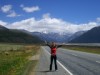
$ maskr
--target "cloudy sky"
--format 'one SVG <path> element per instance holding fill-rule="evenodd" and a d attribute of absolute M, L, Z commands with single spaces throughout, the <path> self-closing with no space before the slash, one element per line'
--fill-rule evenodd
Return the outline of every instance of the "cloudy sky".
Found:
<path fill-rule="evenodd" d="M 59 32 L 69 32 L 73 33 L 78 31 L 87 30 L 88 30 L 96 26 L 99 26 L 100 24 L 100 0 L 0 0 L 0 25 L 6 26 L 6 27 L 14 29 L 24 29 L 33 32 Z"/>

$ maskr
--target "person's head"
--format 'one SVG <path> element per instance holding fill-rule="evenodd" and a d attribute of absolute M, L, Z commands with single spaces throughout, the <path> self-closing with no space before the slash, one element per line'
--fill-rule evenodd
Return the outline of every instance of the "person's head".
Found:
<path fill-rule="evenodd" d="M 51 45 L 54 46 L 57 44 L 54 42 L 52 42 Z"/>

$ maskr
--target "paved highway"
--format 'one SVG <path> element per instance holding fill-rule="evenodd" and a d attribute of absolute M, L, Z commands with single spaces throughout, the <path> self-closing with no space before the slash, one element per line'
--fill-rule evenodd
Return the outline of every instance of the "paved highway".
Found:
<path fill-rule="evenodd" d="M 59 47 L 57 51 L 58 61 L 59 61 L 67 68 L 68 68 L 69 71 L 74 75 L 100 75 L 100 55 L 96 54 L 94 54 L 83 52 L 75 51 L 67 49 L 60 48 Z M 46 46 L 44 46 L 45 49 L 50 52 L 50 48 Z"/>

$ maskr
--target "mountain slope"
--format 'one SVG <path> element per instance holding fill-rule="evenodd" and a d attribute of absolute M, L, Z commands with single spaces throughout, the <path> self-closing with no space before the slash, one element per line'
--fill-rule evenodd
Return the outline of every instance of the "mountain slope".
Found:
<path fill-rule="evenodd" d="M 79 31 L 75 33 L 70 37 L 69 37 L 68 41 L 70 41 L 80 36 L 87 31 Z"/>
<path fill-rule="evenodd" d="M 70 43 L 100 43 L 100 26 L 96 27 L 95 27 L 88 31 L 82 35 L 70 41 Z"/>
<path fill-rule="evenodd" d="M 41 43 L 42 41 L 36 36 L 31 35 L 22 31 L 18 30 L 14 29 L 16 30 L 12 29 L 8 29 L 2 26 L 0 26 L 0 42 L 13 43 Z"/>
<path fill-rule="evenodd" d="M 0 30 L 9 30 L 7 28 L 1 25 L 0 26 Z"/>

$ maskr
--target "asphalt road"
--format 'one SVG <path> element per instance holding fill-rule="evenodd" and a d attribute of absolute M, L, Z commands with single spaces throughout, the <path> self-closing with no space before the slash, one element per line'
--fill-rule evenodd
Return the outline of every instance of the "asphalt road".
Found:
<path fill-rule="evenodd" d="M 58 61 L 59 61 L 74 75 L 100 75 L 100 55 L 96 54 L 94 54 L 83 52 L 76 51 L 60 48 L 58 48 L 57 53 Z M 50 52 L 50 48 L 46 46 L 44 48 L 48 51 Z"/>
<path fill-rule="evenodd" d="M 55 68 L 53 63 L 52 71 L 49 70 L 50 60 L 50 55 L 46 50 L 45 48 L 41 47 L 41 48 L 40 52 L 41 50 L 40 55 L 39 62 L 38 63 L 35 70 L 31 72 L 31 74 L 29 75 L 34 75 L 32 74 L 39 75 L 74 75 L 72 74 L 67 70 L 66 69 L 64 66 L 63 67 L 61 63 L 57 61 L 59 69 L 57 70 L 59 71 L 55 71 Z M 34 74 L 34 72 L 35 72 L 35 73 Z"/>

